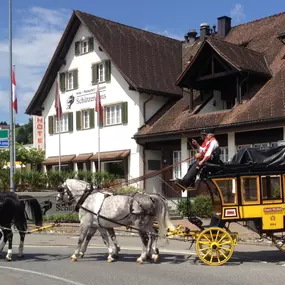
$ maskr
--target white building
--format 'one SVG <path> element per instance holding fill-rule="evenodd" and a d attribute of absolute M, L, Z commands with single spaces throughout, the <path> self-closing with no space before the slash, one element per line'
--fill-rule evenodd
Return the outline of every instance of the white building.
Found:
<path fill-rule="evenodd" d="M 133 139 L 133 135 L 162 107 L 182 97 L 182 92 L 174 83 L 182 68 L 181 62 L 182 42 L 103 19 L 78 11 L 74 11 L 36 93 L 25 112 L 35 116 L 34 125 L 43 128 L 43 132 L 35 127 L 34 140 L 39 148 L 44 148 L 46 152 L 46 158 L 44 165 L 46 169 L 57 169 L 59 160 L 59 127 L 55 119 L 55 94 L 57 73 L 59 73 L 60 98 L 63 112 L 62 128 L 60 137 L 61 143 L 61 159 L 62 169 L 86 169 L 95 171 L 98 167 L 98 127 L 100 127 L 100 151 L 101 169 L 117 175 L 121 179 L 129 179 L 139 177 L 145 173 L 144 165 L 145 155 L 142 147 Z M 97 114 L 94 109 L 98 83 L 103 107 L 104 122 L 98 126 Z"/>

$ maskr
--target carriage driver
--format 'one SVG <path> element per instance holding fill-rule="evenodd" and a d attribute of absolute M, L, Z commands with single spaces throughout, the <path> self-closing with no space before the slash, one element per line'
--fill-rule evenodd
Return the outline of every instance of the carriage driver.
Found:
<path fill-rule="evenodd" d="M 201 147 L 200 147 L 198 143 L 194 140 L 192 142 L 200 151 L 199 153 L 195 155 L 196 160 L 194 162 L 188 169 L 188 170 L 185 176 L 181 179 L 177 179 L 177 184 L 179 184 L 184 187 L 189 187 L 193 188 L 195 185 L 197 170 L 198 169 L 207 161 L 213 163 L 219 163 L 219 144 L 215 137 L 213 129 L 209 129 L 205 131 L 207 134 L 206 139 L 204 142 Z"/>

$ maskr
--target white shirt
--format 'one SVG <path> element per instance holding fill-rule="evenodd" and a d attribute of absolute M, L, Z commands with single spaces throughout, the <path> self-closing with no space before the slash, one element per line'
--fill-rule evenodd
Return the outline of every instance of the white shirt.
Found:
<path fill-rule="evenodd" d="M 213 151 L 217 149 L 219 146 L 218 141 L 216 140 L 212 140 L 210 143 L 210 145 L 206 153 L 205 152 L 205 157 L 208 157 L 212 155 Z"/>

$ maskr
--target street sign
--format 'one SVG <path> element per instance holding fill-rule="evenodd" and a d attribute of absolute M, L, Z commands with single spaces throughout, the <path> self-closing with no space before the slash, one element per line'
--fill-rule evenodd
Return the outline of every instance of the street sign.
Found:
<path fill-rule="evenodd" d="M 0 139 L 8 139 L 9 137 L 9 130 L 7 129 L 0 129 Z"/>
<path fill-rule="evenodd" d="M 7 139 L 0 139 L 0 148 L 7 148 L 9 145 L 9 140 Z"/>

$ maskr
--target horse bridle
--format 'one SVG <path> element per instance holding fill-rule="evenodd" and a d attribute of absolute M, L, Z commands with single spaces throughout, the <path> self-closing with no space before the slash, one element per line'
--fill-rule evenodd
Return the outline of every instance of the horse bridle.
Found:
<path fill-rule="evenodd" d="M 58 194 L 59 192 L 62 196 L 66 193 L 68 197 L 68 201 L 65 203 L 70 204 L 74 201 L 75 201 L 75 198 L 72 193 L 68 188 L 67 186 L 60 186 L 58 189 Z M 64 203 L 63 198 L 61 202 Z"/>

